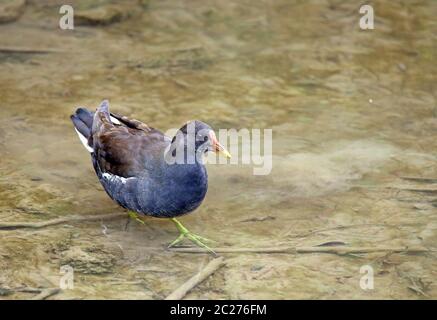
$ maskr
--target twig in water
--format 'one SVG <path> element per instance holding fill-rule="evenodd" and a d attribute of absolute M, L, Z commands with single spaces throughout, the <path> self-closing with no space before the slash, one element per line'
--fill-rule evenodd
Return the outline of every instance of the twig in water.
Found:
<path fill-rule="evenodd" d="M 412 181 L 424 183 L 437 183 L 437 178 L 430 178 L 406 176 L 401 176 L 401 178 L 408 181 Z"/>
<path fill-rule="evenodd" d="M 340 230 L 353 228 L 368 227 L 381 227 L 394 228 L 398 229 L 400 227 L 398 226 L 378 223 L 376 224 L 364 223 L 366 224 L 345 225 L 341 225 L 333 227 L 319 229 L 311 231 L 304 233 L 290 235 L 286 235 L 291 237 L 296 238 L 306 237 L 311 235 L 320 233 L 330 231 Z"/>
<path fill-rule="evenodd" d="M 58 288 L 48 288 L 46 289 L 42 289 L 40 293 L 37 295 L 31 298 L 31 300 L 43 300 L 47 298 L 60 292 L 60 289 Z"/>
<path fill-rule="evenodd" d="M 28 228 L 33 229 L 38 229 L 43 228 L 49 226 L 56 225 L 64 223 L 68 223 L 82 221 L 94 221 L 103 219 L 107 219 L 126 218 L 126 213 L 114 213 L 112 214 L 100 215 L 78 216 L 71 216 L 53 219 L 45 221 L 32 223 L 33 222 L 15 222 L 17 223 L 4 222 L 0 223 L 0 230 L 8 230 Z"/>
<path fill-rule="evenodd" d="M 58 288 L 40 288 L 24 287 L 14 288 L 16 289 L 2 288 L 0 286 L 0 296 L 3 296 L 13 294 L 17 292 L 28 293 L 36 293 L 38 294 L 31 298 L 31 300 L 43 300 L 51 296 L 60 292 L 61 290 Z"/>
<path fill-rule="evenodd" d="M 337 240 L 333 241 L 329 241 L 321 243 L 317 245 L 314 246 L 316 247 L 333 246 L 341 246 L 346 245 L 346 243 L 342 241 L 338 241 Z"/>
<path fill-rule="evenodd" d="M 255 248 L 229 248 L 225 247 L 219 248 L 211 248 L 218 253 L 268 253 L 293 254 L 316 253 L 327 253 L 343 255 L 349 254 L 366 253 L 386 252 L 407 253 L 419 253 L 428 252 L 432 251 L 423 247 L 348 247 L 344 246 L 338 247 L 334 247 L 330 246 L 326 247 L 300 247 L 278 246 L 279 247 Z M 171 248 L 168 250 L 181 253 L 205 253 L 202 248 L 188 247 L 186 248 Z"/>
<path fill-rule="evenodd" d="M 15 47 L 0 47 L 0 53 L 19 54 L 39 54 L 58 53 L 62 53 L 66 51 L 64 51 L 56 49 L 47 49 L 35 48 Z"/>
<path fill-rule="evenodd" d="M 242 220 L 239 222 L 260 222 L 268 220 L 272 220 L 277 219 L 273 216 L 264 216 L 262 217 L 255 217 Z"/>
<path fill-rule="evenodd" d="M 397 190 L 414 192 L 423 193 L 428 193 L 432 194 L 437 193 L 437 187 L 428 187 L 428 188 L 420 186 L 390 186 L 386 188 L 389 189 L 393 189 Z"/>
<path fill-rule="evenodd" d="M 180 300 L 191 290 L 210 276 L 219 269 L 225 264 L 223 257 L 219 257 L 210 261 L 205 268 L 198 273 L 192 277 L 186 282 L 164 299 L 166 300 Z"/>

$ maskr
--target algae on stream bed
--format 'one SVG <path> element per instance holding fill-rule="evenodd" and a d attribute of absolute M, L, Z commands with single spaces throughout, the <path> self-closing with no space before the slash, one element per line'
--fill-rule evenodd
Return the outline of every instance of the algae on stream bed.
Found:
<path fill-rule="evenodd" d="M 310 246 L 336 240 L 351 246 L 423 246 L 435 251 L 426 254 L 378 253 L 342 256 L 329 254 L 225 254 L 227 265 L 188 294 L 187 298 L 228 299 L 344 299 L 437 299 L 437 263 L 435 254 L 437 239 L 437 185 L 434 180 L 411 180 L 404 177 L 437 178 L 437 2 L 430 0 L 406 1 L 372 1 L 376 17 L 374 30 L 359 30 L 359 1 L 314 0 L 306 1 L 114 1 L 74 1 L 81 16 L 74 30 L 61 30 L 58 26 L 60 1 L 28 1 L 9 22 L 0 25 L 0 222 L 41 221 L 67 215 L 84 215 L 123 212 L 107 196 L 94 175 L 88 154 L 78 141 L 68 116 L 80 105 L 95 108 L 102 99 L 109 99 L 113 111 L 136 118 L 164 131 L 196 118 L 216 128 L 271 128 L 273 132 L 273 170 L 268 176 L 254 176 L 250 165 L 209 165 L 209 192 L 201 208 L 182 219 L 193 231 L 218 241 L 220 247 Z M 165 250 L 165 245 L 177 235 L 172 222 L 151 218 L 143 225 L 132 222 L 125 231 L 126 220 L 72 223 L 35 230 L 0 230 L 0 299 L 30 298 L 33 294 L 8 290 L 21 287 L 57 287 L 61 276 L 60 267 L 67 264 L 75 268 L 74 289 L 63 290 L 49 299 L 162 299 L 207 263 L 209 256 L 176 253 Z M 362 290 L 359 285 L 362 265 L 374 267 L 374 290 Z"/>

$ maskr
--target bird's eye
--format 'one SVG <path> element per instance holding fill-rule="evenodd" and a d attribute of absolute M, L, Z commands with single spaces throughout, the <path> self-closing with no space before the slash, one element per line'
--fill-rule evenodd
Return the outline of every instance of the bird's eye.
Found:
<path fill-rule="evenodd" d="M 201 134 L 198 134 L 197 137 L 197 141 L 202 142 L 206 142 L 208 140 L 208 136 L 205 136 Z"/>

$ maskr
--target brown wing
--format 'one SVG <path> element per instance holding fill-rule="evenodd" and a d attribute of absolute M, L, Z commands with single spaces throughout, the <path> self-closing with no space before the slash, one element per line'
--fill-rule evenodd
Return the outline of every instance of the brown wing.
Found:
<path fill-rule="evenodd" d="M 113 117 L 126 126 L 130 128 L 140 130 L 145 132 L 148 133 L 153 131 L 157 131 L 156 129 L 152 128 L 140 121 L 135 119 L 131 119 L 125 116 L 119 115 L 114 113 L 110 113 L 111 117 Z"/>
<path fill-rule="evenodd" d="M 149 175 L 151 171 L 158 169 L 165 149 L 169 143 L 169 139 L 160 131 L 150 127 L 140 121 L 111 113 L 111 116 L 119 120 L 119 124 L 114 124 L 107 109 L 100 107 L 95 114 L 93 122 L 93 146 L 96 159 L 99 164 L 102 173 L 110 173 L 122 177 L 140 177 Z"/>

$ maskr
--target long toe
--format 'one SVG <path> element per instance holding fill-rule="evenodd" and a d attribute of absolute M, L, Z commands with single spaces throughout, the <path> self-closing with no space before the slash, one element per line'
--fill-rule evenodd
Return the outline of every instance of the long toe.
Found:
<path fill-rule="evenodd" d="M 198 246 L 205 249 L 206 250 L 215 256 L 217 256 L 217 254 L 208 246 L 204 243 L 206 239 L 207 240 L 210 241 L 210 240 L 194 234 L 190 233 L 189 232 L 186 236 L 188 239 Z"/>
<path fill-rule="evenodd" d="M 188 229 L 183 226 L 181 222 L 180 222 L 175 218 L 170 219 L 175 223 L 176 226 L 180 233 L 179 237 L 168 246 L 168 247 L 172 247 L 181 242 L 186 238 L 188 239 L 196 245 L 206 250 L 211 253 L 215 256 L 217 256 L 217 255 L 211 248 L 207 246 L 204 242 L 211 242 L 212 240 L 205 238 L 190 232 Z"/>
<path fill-rule="evenodd" d="M 168 245 L 168 248 L 174 247 L 175 246 L 183 241 L 185 237 L 184 234 L 180 234 L 175 240 Z"/>
<path fill-rule="evenodd" d="M 217 241 L 212 239 L 206 238 L 198 235 L 194 235 L 197 239 L 203 242 L 216 243 L 217 243 Z"/>

